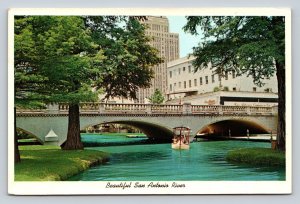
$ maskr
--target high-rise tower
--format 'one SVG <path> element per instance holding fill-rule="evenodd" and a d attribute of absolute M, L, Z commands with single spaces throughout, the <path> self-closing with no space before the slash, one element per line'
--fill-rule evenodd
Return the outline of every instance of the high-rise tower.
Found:
<path fill-rule="evenodd" d="M 179 37 L 178 33 L 169 33 L 169 23 L 167 17 L 163 16 L 148 16 L 146 21 L 141 22 L 147 26 L 146 33 L 149 37 L 150 36 L 154 39 L 149 43 L 158 50 L 160 57 L 165 61 L 160 64 L 153 67 L 154 73 L 154 77 L 152 80 L 152 87 L 145 89 L 140 89 L 137 94 L 138 102 L 140 103 L 144 103 L 146 98 L 150 97 L 154 93 L 155 89 L 159 89 L 166 97 L 167 91 L 167 64 L 168 62 L 179 58 Z"/>

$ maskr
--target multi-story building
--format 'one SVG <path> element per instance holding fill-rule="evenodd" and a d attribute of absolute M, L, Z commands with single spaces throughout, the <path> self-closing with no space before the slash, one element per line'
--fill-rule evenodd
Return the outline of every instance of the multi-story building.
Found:
<path fill-rule="evenodd" d="M 211 68 L 211 67 L 194 72 L 194 68 L 191 62 L 196 58 L 192 57 L 185 57 L 169 62 L 167 70 L 168 72 L 167 80 L 168 78 L 168 103 L 174 103 L 191 102 L 192 104 L 223 105 L 250 105 L 248 104 L 272 105 L 276 104 L 278 99 L 277 90 L 277 81 L 275 76 L 272 77 L 263 81 L 264 85 L 265 86 L 259 87 L 253 83 L 252 77 L 247 77 L 246 75 L 236 76 L 236 72 L 226 72 L 222 75 L 215 74 Z"/>
<path fill-rule="evenodd" d="M 154 73 L 154 77 L 152 80 L 152 87 L 145 89 L 140 89 L 137 94 L 138 102 L 143 103 L 147 102 L 147 98 L 151 96 L 154 93 L 155 89 L 159 89 L 166 97 L 166 94 L 168 89 L 167 78 L 167 63 L 171 61 L 175 60 L 179 58 L 179 35 L 176 33 L 169 33 L 169 23 L 167 17 L 163 16 L 148 16 L 146 21 L 141 22 L 147 26 L 146 33 L 147 35 L 152 37 L 153 40 L 149 43 L 159 51 L 159 56 L 165 61 L 158 65 L 153 67 Z"/>
<path fill-rule="evenodd" d="M 175 33 L 169 33 L 169 23 L 167 17 L 163 16 L 147 16 L 147 20 L 140 22 L 147 27 L 146 31 L 146 35 L 150 36 L 153 40 L 149 43 L 159 51 L 159 56 L 165 61 L 160 64 L 153 67 L 154 73 L 154 77 L 151 82 L 152 86 L 146 89 L 139 89 L 137 95 L 137 102 L 131 99 L 127 99 L 122 97 L 115 97 L 108 100 L 109 102 L 126 103 L 132 103 L 136 102 L 141 103 L 145 103 L 149 102 L 147 98 L 151 96 L 154 93 L 155 89 L 159 89 L 166 97 L 168 87 L 167 86 L 167 64 L 168 62 L 179 58 L 179 34 Z M 98 100 L 102 100 L 104 97 L 104 95 L 100 95 Z"/>

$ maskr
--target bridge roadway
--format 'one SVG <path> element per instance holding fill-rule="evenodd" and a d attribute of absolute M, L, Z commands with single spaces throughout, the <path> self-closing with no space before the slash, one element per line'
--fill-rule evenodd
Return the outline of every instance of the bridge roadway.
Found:
<path fill-rule="evenodd" d="M 107 123 L 124 124 L 130 125 L 138 128 L 150 138 L 161 140 L 170 140 L 172 137 L 172 128 L 178 126 L 189 126 L 192 131 L 192 136 L 195 136 L 197 132 L 211 132 L 224 135 L 229 134 L 233 135 L 238 134 L 247 130 L 251 133 L 263 133 L 276 132 L 276 123 L 277 107 L 245 106 L 192 105 L 191 104 L 173 105 L 132 104 L 116 104 L 94 103 L 82 103 L 80 106 L 80 124 L 81 130 L 85 130 L 88 126 Z M 66 140 L 68 121 L 68 104 L 59 104 L 55 105 L 49 105 L 47 109 L 31 110 L 17 109 L 16 122 L 17 128 L 34 135 L 44 144 L 53 144 L 60 145 Z"/>

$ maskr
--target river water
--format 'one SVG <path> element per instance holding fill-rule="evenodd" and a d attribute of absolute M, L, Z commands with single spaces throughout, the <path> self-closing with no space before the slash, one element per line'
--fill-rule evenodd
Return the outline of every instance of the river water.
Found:
<path fill-rule="evenodd" d="M 72 181 L 243 181 L 266 181 L 271 180 L 276 181 L 281 180 L 285 180 L 285 170 L 277 168 L 257 167 L 252 167 L 245 165 L 234 165 L 227 162 L 225 158 L 228 151 L 239 148 L 254 147 L 270 147 L 270 143 L 264 142 L 238 141 L 207 141 L 191 143 L 190 150 L 173 150 L 170 144 L 138 144 L 146 141 L 142 138 L 127 138 L 123 136 L 93 135 L 84 135 L 82 138 L 85 143 L 94 142 L 99 142 L 99 144 L 105 144 L 105 146 L 95 147 L 91 147 L 85 148 L 102 151 L 111 153 L 111 160 L 106 164 L 93 167 L 69 179 Z"/>

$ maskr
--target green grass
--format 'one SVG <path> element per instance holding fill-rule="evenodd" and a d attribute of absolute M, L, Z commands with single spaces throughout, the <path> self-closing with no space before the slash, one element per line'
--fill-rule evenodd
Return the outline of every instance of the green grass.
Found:
<path fill-rule="evenodd" d="M 18 143 L 22 143 L 33 142 L 37 142 L 38 140 L 34 138 L 30 138 L 32 139 L 18 139 Z"/>
<path fill-rule="evenodd" d="M 108 133 L 104 132 L 106 133 L 81 133 L 82 136 L 87 135 L 93 135 L 93 134 L 101 136 L 101 135 L 114 136 L 123 136 L 132 135 L 147 136 L 143 133 Z"/>
<path fill-rule="evenodd" d="M 15 165 L 15 181 L 58 181 L 65 180 L 74 175 L 90 167 L 90 166 L 103 163 L 107 161 L 109 156 L 108 153 L 92 150 L 72 150 L 64 151 L 59 148 L 61 147 L 49 146 L 34 145 L 32 146 L 20 146 L 21 162 Z"/>
<path fill-rule="evenodd" d="M 226 160 L 233 163 L 238 164 L 244 164 L 256 166 L 263 166 L 272 167 L 276 166 L 281 167 L 285 167 L 285 154 L 284 152 L 271 149 L 267 148 L 246 148 L 244 149 L 239 149 L 231 151 L 229 151 L 226 157 Z"/>

